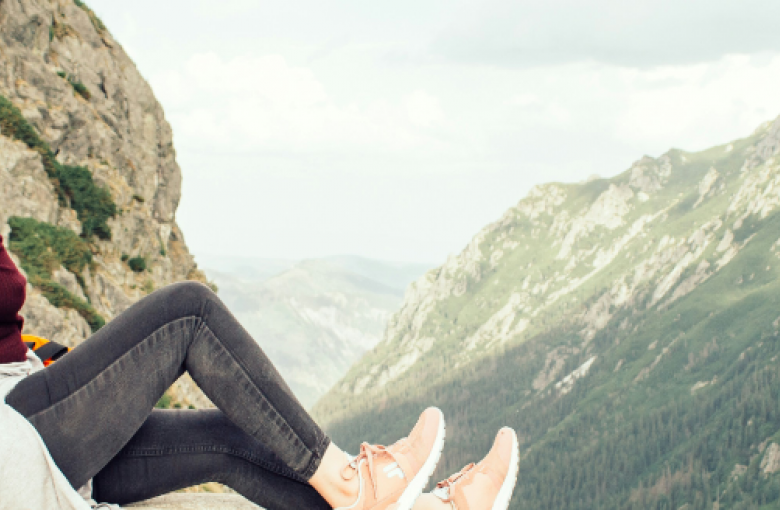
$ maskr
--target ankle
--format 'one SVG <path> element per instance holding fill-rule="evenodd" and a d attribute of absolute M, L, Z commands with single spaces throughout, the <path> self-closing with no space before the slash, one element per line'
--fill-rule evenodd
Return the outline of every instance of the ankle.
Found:
<path fill-rule="evenodd" d="M 334 508 L 349 506 L 357 500 L 359 493 L 359 482 L 357 477 L 346 481 L 341 473 L 350 460 L 346 453 L 339 449 L 335 444 L 331 443 L 325 453 L 318 469 L 309 481 L 310 485 Z"/>

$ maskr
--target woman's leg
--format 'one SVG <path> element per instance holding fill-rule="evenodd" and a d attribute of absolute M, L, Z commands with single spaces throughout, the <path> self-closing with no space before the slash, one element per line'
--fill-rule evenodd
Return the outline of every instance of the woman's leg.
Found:
<path fill-rule="evenodd" d="M 186 487 L 212 481 L 225 484 L 255 503 L 269 510 L 286 510 L 294 508 L 318 510 L 331 509 L 330 505 L 304 480 L 282 463 L 264 444 L 251 437 L 235 425 L 220 410 L 155 410 L 127 445 L 95 476 L 93 488 L 95 500 L 124 504 L 146 499 Z"/>
<path fill-rule="evenodd" d="M 139 430 L 166 389 L 186 370 L 226 417 L 248 435 L 261 444 L 301 480 L 308 481 L 317 470 L 325 453 L 343 457 L 299 403 L 264 353 L 210 289 L 198 283 L 186 282 L 166 287 L 141 300 L 55 364 L 21 381 L 5 399 L 36 427 L 58 466 L 74 487 L 78 487 L 97 474 L 113 459 Z"/>

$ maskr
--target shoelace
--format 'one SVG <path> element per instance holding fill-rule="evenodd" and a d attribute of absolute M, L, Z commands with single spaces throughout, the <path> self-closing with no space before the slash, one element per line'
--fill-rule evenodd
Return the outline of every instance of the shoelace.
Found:
<path fill-rule="evenodd" d="M 391 456 L 395 462 L 394 454 L 386 447 L 381 445 L 373 445 L 363 442 L 360 447 L 360 452 L 350 463 L 346 465 L 341 474 L 343 479 L 347 481 L 351 480 L 357 474 L 361 461 L 365 460 L 368 465 L 368 473 L 371 480 L 375 496 L 377 493 L 378 485 L 377 478 L 375 474 L 374 457 L 383 454 Z"/>
<path fill-rule="evenodd" d="M 438 483 L 435 491 L 442 495 L 441 498 L 444 503 L 452 503 L 451 493 L 452 495 L 451 487 L 459 481 L 464 476 L 473 469 L 477 465 L 474 463 L 470 463 L 463 468 L 457 473 Z M 442 496 L 446 491 L 446 497 Z"/>

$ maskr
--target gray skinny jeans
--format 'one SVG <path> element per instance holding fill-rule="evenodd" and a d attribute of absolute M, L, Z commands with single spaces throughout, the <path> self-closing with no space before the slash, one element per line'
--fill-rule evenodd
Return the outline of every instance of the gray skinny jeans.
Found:
<path fill-rule="evenodd" d="M 262 350 L 209 288 L 193 281 L 168 286 L 142 299 L 53 365 L 22 380 L 7 397 L 5 401 L 27 418 L 40 434 L 58 467 L 76 489 L 94 477 L 95 500 L 127 504 L 207 481 L 222 482 L 268 510 L 331 508 L 307 482 L 317 469 L 330 440 L 305 411 Z M 164 391 L 186 370 L 218 409 L 210 410 L 153 410 Z"/>

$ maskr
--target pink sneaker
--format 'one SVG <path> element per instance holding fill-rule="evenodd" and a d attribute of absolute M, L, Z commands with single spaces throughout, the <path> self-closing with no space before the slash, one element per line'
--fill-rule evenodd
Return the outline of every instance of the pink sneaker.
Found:
<path fill-rule="evenodd" d="M 424 411 L 409 436 L 388 447 L 363 443 L 359 454 L 343 470 L 342 475 L 346 481 L 358 476 L 359 484 L 359 494 L 357 500 L 350 506 L 335 510 L 386 510 L 393 504 L 397 510 L 410 510 L 419 495 L 425 487 L 438 462 L 444 444 L 445 428 L 443 416 L 439 409 L 432 407 Z"/>
<path fill-rule="evenodd" d="M 470 464 L 463 468 L 460 472 L 437 484 L 432 494 L 452 506 L 453 510 L 506 510 L 510 502 L 518 474 L 519 452 L 517 437 L 513 429 L 504 427 L 498 432 L 492 448 L 485 458 L 477 464 Z"/>

